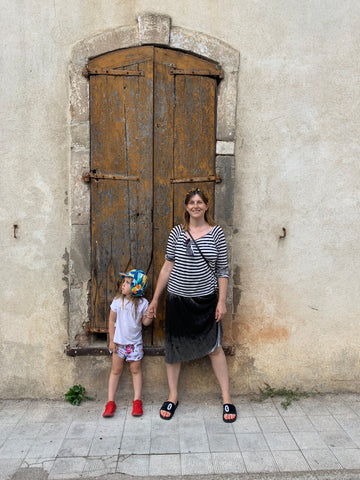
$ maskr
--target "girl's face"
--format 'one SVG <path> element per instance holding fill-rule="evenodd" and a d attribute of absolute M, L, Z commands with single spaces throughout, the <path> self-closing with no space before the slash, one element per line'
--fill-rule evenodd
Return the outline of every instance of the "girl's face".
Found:
<path fill-rule="evenodd" d="M 122 293 L 123 295 L 127 296 L 131 296 L 131 289 L 132 278 L 130 277 L 125 277 L 121 287 Z"/>
<path fill-rule="evenodd" d="M 185 205 L 186 210 L 189 214 L 191 218 L 197 219 L 198 218 L 204 217 L 205 213 L 208 209 L 208 205 L 204 203 L 204 202 L 201 197 L 197 194 L 195 194 L 195 195 L 191 197 L 187 205 Z"/>

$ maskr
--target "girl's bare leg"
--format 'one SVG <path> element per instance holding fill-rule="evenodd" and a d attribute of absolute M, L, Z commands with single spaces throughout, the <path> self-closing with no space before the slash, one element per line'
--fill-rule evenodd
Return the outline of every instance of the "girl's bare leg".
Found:
<path fill-rule="evenodd" d="M 108 387 L 108 401 L 114 401 L 116 392 L 121 374 L 122 374 L 124 361 L 118 354 L 114 352 L 112 356 L 112 367 L 109 378 Z"/>
<path fill-rule="evenodd" d="M 137 361 L 134 361 L 130 362 L 130 369 L 132 376 L 134 392 L 134 400 L 139 400 L 141 399 L 142 389 L 142 375 L 141 360 Z"/>

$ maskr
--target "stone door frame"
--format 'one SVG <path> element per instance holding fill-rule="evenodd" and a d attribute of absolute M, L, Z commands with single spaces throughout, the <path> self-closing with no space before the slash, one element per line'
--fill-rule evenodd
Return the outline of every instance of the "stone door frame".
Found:
<path fill-rule="evenodd" d="M 114 50 L 149 44 L 169 47 L 198 55 L 219 63 L 224 71 L 224 77 L 218 88 L 216 144 L 216 169 L 224 181 L 215 187 L 216 221 L 223 227 L 229 247 L 229 260 L 231 265 L 231 248 L 233 217 L 234 172 L 235 164 L 235 143 L 237 88 L 239 65 L 239 52 L 220 40 L 204 34 L 172 25 L 170 17 L 165 15 L 145 14 L 138 17 L 136 25 L 119 27 L 80 41 L 74 46 L 69 67 L 70 92 L 71 133 L 70 196 L 71 239 L 69 258 L 69 347 L 81 346 L 84 341 L 84 328 L 89 319 L 88 309 L 89 281 L 91 277 L 90 258 L 90 194 L 89 185 L 83 182 L 82 175 L 89 170 L 90 159 L 89 112 L 89 95 L 88 80 L 83 74 L 83 70 L 89 59 Z M 227 321 L 231 322 L 232 304 L 232 290 L 230 281 L 228 300 L 228 309 L 230 313 Z"/>

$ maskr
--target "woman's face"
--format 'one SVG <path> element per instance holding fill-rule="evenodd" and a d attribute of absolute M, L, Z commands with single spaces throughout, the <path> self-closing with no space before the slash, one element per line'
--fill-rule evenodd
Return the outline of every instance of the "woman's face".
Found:
<path fill-rule="evenodd" d="M 208 209 L 208 205 L 204 203 L 204 202 L 201 197 L 197 194 L 195 194 L 195 195 L 191 197 L 187 205 L 185 205 L 186 210 L 189 214 L 191 218 L 196 219 L 203 217 L 204 217 L 205 213 Z"/>

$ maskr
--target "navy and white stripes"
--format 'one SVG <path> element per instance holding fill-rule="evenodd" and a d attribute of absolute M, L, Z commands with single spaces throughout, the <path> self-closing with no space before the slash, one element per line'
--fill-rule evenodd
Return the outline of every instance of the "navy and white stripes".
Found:
<path fill-rule="evenodd" d="M 165 257 L 167 260 L 175 263 L 168 281 L 168 291 L 174 294 L 187 297 L 195 297 L 208 295 L 212 293 L 218 288 L 217 279 L 214 274 L 218 277 L 228 277 L 227 251 L 225 237 L 222 228 L 217 225 L 212 228 L 210 232 L 195 241 L 210 265 L 205 262 L 194 242 L 190 241 L 190 246 L 194 255 L 187 255 L 186 243 L 188 239 L 181 225 L 177 225 L 170 231 Z"/>

